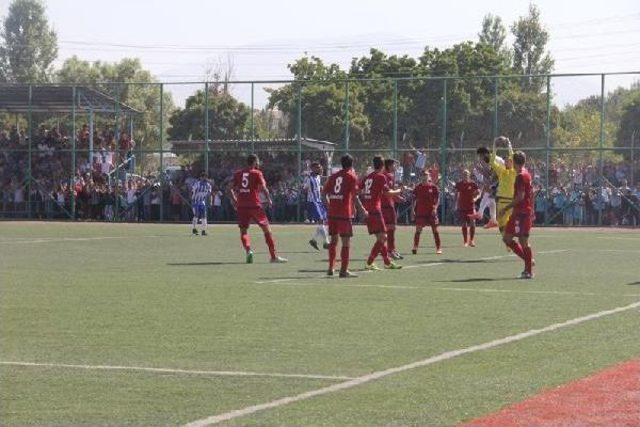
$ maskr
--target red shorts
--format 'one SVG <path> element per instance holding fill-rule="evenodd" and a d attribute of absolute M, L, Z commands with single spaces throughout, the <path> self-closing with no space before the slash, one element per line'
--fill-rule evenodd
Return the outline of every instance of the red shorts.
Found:
<path fill-rule="evenodd" d="M 465 222 L 476 219 L 471 217 L 476 215 L 475 209 L 471 209 L 473 210 L 460 210 L 458 211 L 459 217 L 460 222 Z"/>
<path fill-rule="evenodd" d="M 395 208 L 393 207 L 387 207 L 383 206 L 382 209 L 383 218 L 386 226 L 393 225 L 393 226 L 397 225 L 397 213 Z"/>
<path fill-rule="evenodd" d="M 415 220 L 415 225 L 418 226 L 423 227 L 427 226 L 438 225 L 439 223 L 438 215 L 435 213 L 431 212 L 430 214 L 420 215 L 416 215 Z"/>
<path fill-rule="evenodd" d="M 352 220 L 349 218 L 336 218 L 328 217 L 328 231 L 330 236 L 338 235 L 342 237 L 353 237 L 352 224 Z"/>
<path fill-rule="evenodd" d="M 369 212 L 366 222 L 367 227 L 369 235 L 374 234 L 383 233 L 387 231 L 385 222 L 383 216 L 381 212 Z"/>
<path fill-rule="evenodd" d="M 506 226 L 505 234 L 509 234 L 518 237 L 528 237 L 533 224 L 533 216 L 529 213 L 513 213 L 510 218 Z"/>
<path fill-rule="evenodd" d="M 257 224 L 261 226 L 268 225 L 269 223 L 267 216 L 263 209 L 260 207 L 238 207 L 237 210 L 238 226 L 241 228 L 248 228 L 252 220 Z"/>

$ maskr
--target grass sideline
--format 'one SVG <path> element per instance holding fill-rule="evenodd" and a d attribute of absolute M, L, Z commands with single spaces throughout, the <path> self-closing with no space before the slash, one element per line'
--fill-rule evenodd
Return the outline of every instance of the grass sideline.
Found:
<path fill-rule="evenodd" d="M 523 265 L 506 254 L 494 232 L 480 231 L 477 249 L 463 248 L 456 228 L 442 228 L 445 255 L 434 255 L 430 233 L 423 233 L 421 253 L 407 256 L 402 263 L 413 268 L 372 273 L 347 281 L 325 278 L 326 255 L 307 246 L 312 226 L 274 226 L 277 245 L 290 264 L 269 265 L 265 245 L 256 227 L 251 229 L 257 263 L 246 267 L 235 226 L 213 226 L 209 237 L 190 237 L 190 226 L 84 223 L 2 222 L 0 234 L 0 361 L 158 368 L 173 370 L 245 372 L 353 378 L 514 334 L 640 301 L 637 261 L 640 251 L 638 231 L 598 229 L 534 229 L 533 239 L 539 275 L 532 283 L 515 280 Z M 367 425 L 410 424 L 451 425 L 486 414 L 552 386 L 581 377 L 640 354 L 638 310 L 633 310 L 384 378 L 346 390 L 231 420 L 234 425 Z M 176 372 L 74 369 L 62 367 L 0 365 L 0 417 L 5 425 L 40 424 L 97 424 L 176 425 L 335 384 L 340 379 L 266 376 L 198 375 Z M 360 270 L 372 241 L 359 226 L 354 241 L 352 268 Z M 400 251 L 409 253 L 413 230 L 401 226 L 397 238 Z"/>

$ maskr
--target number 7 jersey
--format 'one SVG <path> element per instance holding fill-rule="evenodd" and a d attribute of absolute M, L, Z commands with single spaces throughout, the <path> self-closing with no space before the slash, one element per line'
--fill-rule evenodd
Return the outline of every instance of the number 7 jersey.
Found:
<path fill-rule="evenodd" d="M 236 171 L 233 178 L 233 187 L 237 197 L 238 207 L 241 208 L 256 208 L 261 206 L 259 195 L 263 187 L 266 187 L 266 183 L 261 171 L 255 168 L 251 168 L 247 167 Z"/>
<path fill-rule="evenodd" d="M 347 170 L 342 169 L 329 177 L 323 188 L 324 194 L 326 194 L 329 200 L 328 213 L 329 218 L 344 219 L 349 219 L 353 217 L 353 201 L 358 189 L 356 173 L 351 169 Z"/>

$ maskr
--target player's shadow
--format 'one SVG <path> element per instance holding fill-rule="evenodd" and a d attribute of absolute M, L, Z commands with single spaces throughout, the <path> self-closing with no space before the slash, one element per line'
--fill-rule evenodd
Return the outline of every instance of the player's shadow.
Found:
<path fill-rule="evenodd" d="M 272 281 L 289 280 L 292 281 L 288 283 L 290 283 L 295 281 L 296 280 L 318 279 L 321 279 L 325 277 L 312 276 L 306 275 L 308 276 L 299 276 L 293 277 L 289 276 L 275 277 L 258 277 L 258 280 L 263 281 Z M 313 272 L 310 270 L 308 270 L 304 272 Z M 321 271 L 326 273 L 326 270 Z"/>
<path fill-rule="evenodd" d="M 493 277 L 491 278 L 483 277 L 481 278 L 473 278 L 461 279 L 445 280 L 433 281 L 436 283 L 472 283 L 489 282 L 508 281 L 517 280 L 516 278 L 512 277 L 495 278 Z"/>
<path fill-rule="evenodd" d="M 230 261 L 228 262 L 196 262 L 174 263 L 167 263 L 168 266 L 212 266 L 229 265 L 233 265 L 246 264 L 246 262 L 234 261 Z"/>
<path fill-rule="evenodd" d="M 628 283 L 625 285 L 629 286 L 640 285 L 640 281 L 637 281 L 635 282 Z"/>
<path fill-rule="evenodd" d="M 468 260 L 462 259 L 455 259 L 447 258 L 445 259 L 438 259 L 427 261 L 420 261 L 415 263 L 420 265 L 437 264 L 443 263 L 460 264 L 483 264 L 490 263 L 507 262 L 502 259 L 472 259 Z"/>

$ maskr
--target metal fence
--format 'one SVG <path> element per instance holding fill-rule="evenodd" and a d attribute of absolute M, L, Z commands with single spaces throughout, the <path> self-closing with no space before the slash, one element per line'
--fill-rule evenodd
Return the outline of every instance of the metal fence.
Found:
<path fill-rule="evenodd" d="M 189 181 L 204 169 L 217 182 L 210 216 L 213 221 L 232 221 L 234 213 L 224 193 L 225 182 L 250 152 L 259 155 L 276 202 L 270 214 L 275 221 L 304 221 L 305 215 L 301 184 L 311 162 L 319 161 L 328 172 L 344 152 L 354 155 L 358 172 L 365 172 L 374 154 L 398 159 L 398 180 L 410 188 L 422 170 L 428 170 L 441 186 L 440 221 L 454 224 L 453 185 L 465 168 L 473 170 L 478 146 L 490 146 L 494 137 L 506 134 L 518 150 L 526 151 L 536 187 L 536 211 L 538 224 L 579 225 L 639 225 L 639 166 L 636 139 L 640 139 L 640 124 L 632 114 L 624 116 L 626 100 L 640 90 L 637 83 L 640 72 L 632 73 L 517 76 L 439 77 L 411 77 L 329 80 L 178 83 L 103 83 L 88 85 L 0 85 L 0 218 L 87 219 L 118 221 L 184 221 L 190 218 Z M 409 221 L 410 191 L 407 202 L 399 204 L 400 221 Z M 187 99 L 185 106 L 174 107 L 171 96 Z"/>

